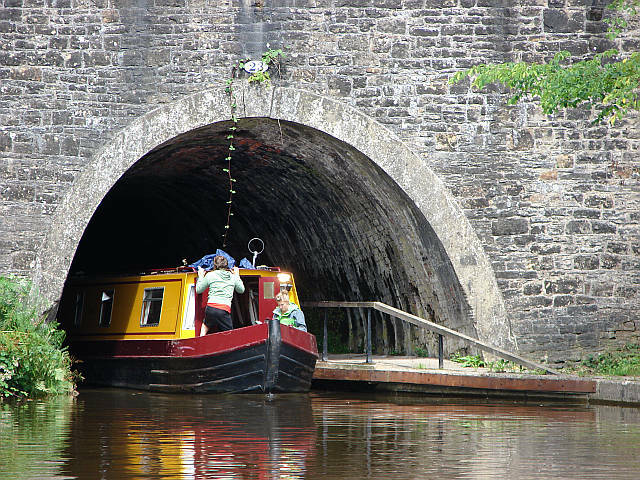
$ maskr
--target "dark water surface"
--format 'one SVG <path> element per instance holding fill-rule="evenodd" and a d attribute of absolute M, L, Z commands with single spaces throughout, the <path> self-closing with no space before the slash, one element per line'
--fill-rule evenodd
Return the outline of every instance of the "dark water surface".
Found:
<path fill-rule="evenodd" d="M 0 405 L 0 479 L 184 479 L 199 478 L 234 479 L 352 479 L 367 478 L 420 479 L 470 479 L 493 478 L 526 479 L 640 479 L 640 409 L 603 406 L 568 406 L 430 399 L 418 396 L 388 396 L 313 392 L 307 395 L 166 395 L 114 389 L 82 390 L 78 397 Z"/>

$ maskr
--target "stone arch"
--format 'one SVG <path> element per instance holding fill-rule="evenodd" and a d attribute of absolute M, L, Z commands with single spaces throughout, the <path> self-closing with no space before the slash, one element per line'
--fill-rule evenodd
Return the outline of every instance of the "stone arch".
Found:
<path fill-rule="evenodd" d="M 238 90 L 240 117 L 277 119 L 310 127 L 333 137 L 359 151 L 391 178 L 422 213 L 442 244 L 472 311 L 474 327 L 480 338 L 501 347 L 513 347 L 510 325 L 491 265 L 477 236 L 458 203 L 423 158 L 415 154 L 390 130 L 353 108 L 323 96 L 293 88 L 264 88 L 243 84 Z M 148 152 L 182 134 L 212 124 L 229 120 L 228 100 L 221 88 L 201 92 L 154 110 L 131 123 L 98 151 L 78 176 L 54 214 L 50 228 L 36 261 L 34 284 L 50 303 L 59 299 L 75 252 L 85 229 L 104 197 L 123 174 Z"/>

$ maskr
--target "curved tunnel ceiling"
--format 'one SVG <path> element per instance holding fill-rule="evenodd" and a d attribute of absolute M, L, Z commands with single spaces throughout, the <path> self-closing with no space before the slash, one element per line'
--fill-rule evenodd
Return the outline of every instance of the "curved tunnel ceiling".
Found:
<path fill-rule="evenodd" d="M 233 216 L 225 250 L 238 259 L 248 256 L 247 243 L 251 237 L 261 237 L 265 243 L 265 251 L 258 259 L 258 263 L 278 265 L 294 271 L 303 300 L 345 299 L 385 301 L 470 334 L 473 330 L 468 304 L 444 248 L 421 212 L 389 176 L 356 149 L 322 132 L 299 124 L 264 118 L 246 118 L 239 121 L 235 134 L 232 167 L 236 193 L 233 198 Z M 190 263 L 222 246 L 229 186 L 225 172 L 230 122 L 222 122 L 185 133 L 150 151 L 123 175 L 103 200 L 85 231 L 76 253 L 70 273 L 137 270 L 180 265 L 184 258 Z"/>

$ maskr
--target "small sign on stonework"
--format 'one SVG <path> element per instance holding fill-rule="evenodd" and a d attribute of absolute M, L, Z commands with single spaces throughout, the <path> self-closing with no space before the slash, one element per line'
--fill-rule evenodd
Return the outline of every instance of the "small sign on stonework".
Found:
<path fill-rule="evenodd" d="M 268 69 L 268 65 L 265 63 L 261 61 L 255 61 L 251 60 L 253 61 L 249 61 L 244 64 L 244 69 L 246 72 L 251 74 L 260 72 L 264 72 Z"/>

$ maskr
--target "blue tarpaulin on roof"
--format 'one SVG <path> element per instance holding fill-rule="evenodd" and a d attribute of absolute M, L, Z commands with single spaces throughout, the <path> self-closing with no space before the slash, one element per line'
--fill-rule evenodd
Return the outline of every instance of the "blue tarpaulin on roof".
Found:
<path fill-rule="evenodd" d="M 191 267 L 196 268 L 200 267 L 211 270 L 213 269 L 213 261 L 216 256 L 220 255 L 226 258 L 228 262 L 228 268 L 232 269 L 235 265 L 235 259 L 227 253 L 221 249 L 217 249 L 215 254 L 210 254 L 206 255 L 199 260 L 189 265 Z"/>
<path fill-rule="evenodd" d="M 240 268 L 250 269 L 254 269 L 253 265 L 251 263 L 247 258 L 243 258 L 240 262 L 239 267 L 240 265 Z"/>
<path fill-rule="evenodd" d="M 199 260 L 189 265 L 191 267 L 196 268 L 201 267 L 207 270 L 213 270 L 213 261 L 216 256 L 220 255 L 226 258 L 228 262 L 228 268 L 232 269 L 235 265 L 236 262 L 234 258 L 224 251 L 220 249 L 217 249 L 215 254 L 210 254 L 206 255 Z M 252 269 L 254 268 L 251 263 L 244 257 L 240 262 L 239 267 L 247 269 Z"/>

